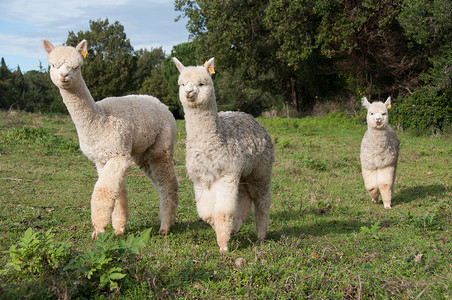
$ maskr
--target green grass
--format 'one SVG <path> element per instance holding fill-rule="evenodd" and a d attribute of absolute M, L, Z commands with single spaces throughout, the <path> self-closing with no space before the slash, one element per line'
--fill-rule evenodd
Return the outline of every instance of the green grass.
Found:
<path fill-rule="evenodd" d="M 69 116 L 32 114 L 17 112 L 0 112 L 0 268 L 5 270 L 11 261 L 11 245 L 22 254 L 22 270 L 3 272 L 0 278 L 0 298 L 10 298 L 144 299 L 239 299 L 243 298 L 270 299 L 320 298 L 329 299 L 357 298 L 438 299 L 451 298 L 452 255 L 450 238 L 452 218 L 450 188 L 452 147 L 451 136 L 433 137 L 420 137 L 398 132 L 401 148 L 392 210 L 385 210 L 382 203 L 373 204 L 365 190 L 360 172 L 359 153 L 360 143 L 366 127 L 355 120 L 349 120 L 341 115 L 318 118 L 290 119 L 260 119 L 276 143 L 276 158 L 273 174 L 271 220 L 266 240 L 258 244 L 252 217 L 231 240 L 228 254 L 219 254 L 213 230 L 197 216 L 192 185 L 185 171 L 185 130 L 183 121 L 178 121 L 178 128 L 175 163 L 180 188 L 177 221 L 167 237 L 159 236 L 158 197 L 155 189 L 138 168 L 132 166 L 127 178 L 130 214 L 126 237 L 106 237 L 105 250 L 91 241 L 90 198 L 97 176 L 94 165 L 78 150 L 75 128 Z M 39 244 L 25 259 L 25 242 L 39 242 L 39 235 L 34 239 L 23 235 L 30 228 L 44 238 L 49 229 L 53 238 Z M 129 253 L 123 241 L 132 241 L 149 227 L 151 235 L 142 249 Z M 89 263 L 100 268 L 89 280 L 85 268 Z M 124 274 L 105 285 L 106 275 Z M 25 268 L 25 261 L 34 266 L 33 272 Z M 54 267 L 50 262 L 63 262 L 63 267 Z M 68 259 L 78 259 L 70 269 Z M 99 253 L 105 253 L 107 260 L 102 260 Z"/>

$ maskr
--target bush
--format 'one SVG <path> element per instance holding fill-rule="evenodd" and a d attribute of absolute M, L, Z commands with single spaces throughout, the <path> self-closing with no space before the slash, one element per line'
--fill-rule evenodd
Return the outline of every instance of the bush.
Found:
<path fill-rule="evenodd" d="M 392 124 L 405 130 L 415 130 L 422 133 L 426 133 L 430 132 L 434 133 L 443 132 L 450 128 L 452 111 L 451 100 L 446 94 L 440 93 L 432 86 L 426 86 L 418 89 L 413 93 L 397 99 L 392 108 L 390 120 Z"/>

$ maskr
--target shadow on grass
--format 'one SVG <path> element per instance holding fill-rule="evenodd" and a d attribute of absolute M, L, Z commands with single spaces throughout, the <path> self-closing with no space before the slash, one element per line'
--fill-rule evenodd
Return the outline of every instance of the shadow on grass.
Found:
<path fill-rule="evenodd" d="M 277 230 L 268 232 L 267 239 L 277 241 L 283 236 L 291 236 L 295 237 L 312 236 L 334 235 L 343 234 L 350 234 L 354 232 L 360 232 L 361 226 L 370 227 L 371 223 L 367 222 L 363 222 L 355 220 L 336 220 L 326 219 L 322 220 L 320 219 L 313 223 L 314 224 L 295 226 L 290 226 Z"/>
<path fill-rule="evenodd" d="M 435 185 L 429 185 L 412 187 L 403 189 L 395 193 L 392 202 L 393 206 L 397 206 L 398 204 L 405 203 L 410 203 L 414 200 L 418 200 L 424 198 L 428 196 L 445 196 L 446 192 L 446 188 L 442 185 L 437 184 Z"/>

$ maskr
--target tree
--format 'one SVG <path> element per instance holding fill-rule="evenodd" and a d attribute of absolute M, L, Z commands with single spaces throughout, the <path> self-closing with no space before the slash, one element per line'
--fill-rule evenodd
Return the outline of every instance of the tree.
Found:
<path fill-rule="evenodd" d="M 155 76 L 156 74 L 155 70 L 161 70 L 162 63 L 165 58 L 165 54 L 161 46 L 158 48 L 151 48 L 151 50 L 143 49 L 137 50 L 134 54 L 137 59 L 137 67 L 135 71 L 135 85 L 137 90 L 141 88 L 143 83 L 149 78 L 147 77 Z"/>
<path fill-rule="evenodd" d="M 309 87 L 312 80 L 305 82 L 304 71 L 287 62 L 284 57 L 276 55 L 281 46 L 281 40 L 275 33 L 274 25 L 271 17 L 267 18 L 270 1 L 252 0 L 248 1 L 230 0 L 232 1 L 177 0 L 175 4 L 176 10 L 181 11 L 183 16 L 189 19 L 187 27 L 200 50 L 199 55 L 205 57 L 216 56 L 216 65 L 221 66 L 223 75 L 219 75 L 219 82 L 229 77 L 238 84 L 232 85 L 225 82 L 225 86 L 229 87 L 228 94 L 233 96 L 232 103 L 242 103 L 241 107 L 254 114 L 258 114 L 261 109 L 281 106 L 286 98 L 297 110 L 301 110 L 302 106 L 317 95 L 310 94 Z M 313 66 L 308 62 L 315 57 L 310 50 L 302 60 L 305 66 Z M 323 76 L 316 69 L 315 76 Z M 242 95 L 242 100 L 238 99 L 236 95 Z M 219 102 L 228 98 L 221 97 Z M 231 72 L 230 76 L 224 73 Z"/>
<path fill-rule="evenodd" d="M 98 21 L 90 21 L 90 30 L 84 32 L 80 31 L 76 34 L 71 31 L 68 36 L 66 44 L 76 46 L 81 40 L 86 39 L 88 43 L 88 55 L 82 69 L 82 74 L 87 86 L 96 101 L 109 96 L 121 96 L 135 91 L 137 88 L 134 83 L 136 79 L 134 74 L 137 66 L 137 59 L 133 54 L 133 48 L 124 31 L 124 27 L 117 21 L 110 25 L 107 18 L 103 21 L 99 19 Z"/>

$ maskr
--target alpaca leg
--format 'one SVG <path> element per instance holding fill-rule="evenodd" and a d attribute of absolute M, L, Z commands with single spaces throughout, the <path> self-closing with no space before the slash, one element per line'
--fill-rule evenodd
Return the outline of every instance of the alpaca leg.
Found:
<path fill-rule="evenodd" d="M 367 169 L 362 168 L 362 173 L 366 190 L 368 191 L 372 199 L 372 202 L 378 202 L 379 193 L 378 184 L 378 174 L 377 170 L 373 170 Z"/>
<path fill-rule="evenodd" d="M 378 169 L 378 183 L 383 202 L 384 206 L 384 208 L 388 209 L 391 208 L 391 202 L 393 191 L 393 185 L 395 174 L 395 167 L 393 166 L 389 166 L 381 169 Z"/>
<path fill-rule="evenodd" d="M 146 174 L 154 184 L 159 194 L 160 204 L 159 211 L 159 215 L 161 223 L 159 234 L 164 235 L 168 234 L 171 226 L 175 223 L 177 206 L 178 204 L 178 184 L 174 169 L 172 158 L 163 158 L 161 159 L 156 159 L 149 162 L 144 169 Z"/>
<path fill-rule="evenodd" d="M 254 203 L 254 214 L 256 225 L 258 240 L 264 240 L 269 224 L 269 217 L 271 201 L 271 184 L 251 184 L 247 186 L 250 194 L 253 199 Z"/>
<path fill-rule="evenodd" d="M 196 205 L 198 215 L 201 219 L 205 221 L 215 230 L 215 225 L 213 216 L 215 204 L 215 194 L 213 190 L 212 192 L 211 186 L 200 184 L 202 183 L 194 183 L 194 189 Z"/>
<path fill-rule="evenodd" d="M 106 227 L 110 222 L 116 201 L 125 193 L 125 175 L 130 165 L 130 161 L 124 157 L 111 158 L 103 167 L 98 170 L 99 178 L 95 185 L 91 200 L 91 216 L 94 227 L 94 231 L 91 237 L 96 238 L 98 233 L 104 232 Z M 127 221 L 128 213 L 119 208 L 117 213 L 115 213 L 116 224 L 120 223 L 124 228 Z"/>
<path fill-rule="evenodd" d="M 119 192 L 114 207 L 112 215 L 112 226 L 115 231 L 115 235 L 120 235 L 125 233 L 125 229 L 127 221 L 129 216 L 128 201 L 126 188 L 124 180 Z"/>
<path fill-rule="evenodd" d="M 238 193 L 238 180 L 223 178 L 215 183 L 211 188 L 215 195 L 215 204 L 213 216 L 214 218 L 214 227 L 217 238 L 217 242 L 220 248 L 220 252 L 226 252 L 228 249 L 228 244 L 233 226 L 233 219 L 236 208 Z"/>
<path fill-rule="evenodd" d="M 240 229 L 243 224 L 247 219 L 250 213 L 251 208 L 252 200 L 249 194 L 246 184 L 239 184 L 239 190 L 238 201 L 236 210 L 234 218 L 234 227 L 232 231 L 232 235 L 238 233 Z"/>
<path fill-rule="evenodd" d="M 369 190 L 369 193 L 372 199 L 372 202 L 377 203 L 378 201 L 378 197 L 379 199 L 380 192 L 378 188 L 373 188 Z"/>

